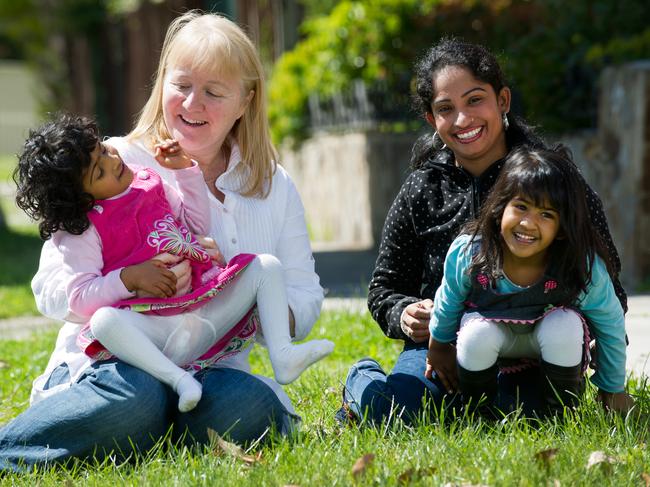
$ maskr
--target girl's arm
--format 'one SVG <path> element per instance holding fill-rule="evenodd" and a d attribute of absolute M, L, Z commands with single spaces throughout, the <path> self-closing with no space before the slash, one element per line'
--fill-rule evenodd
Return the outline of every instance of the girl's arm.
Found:
<path fill-rule="evenodd" d="M 456 340 L 460 318 L 465 309 L 465 301 L 471 290 L 471 282 L 467 271 L 471 263 L 471 237 L 467 235 L 461 235 L 452 242 L 445 259 L 443 280 L 435 295 L 433 309 L 429 329 L 432 339 L 440 343 L 449 343 Z"/>
<path fill-rule="evenodd" d="M 178 185 L 178 191 L 163 180 L 163 185 L 167 199 L 171 206 L 174 217 L 178 219 L 194 233 L 198 235 L 206 235 L 210 228 L 210 209 L 207 189 L 200 169 L 197 163 L 189 158 L 181 148 L 176 140 L 170 139 L 155 145 L 154 150 L 154 156 L 159 165 L 173 171 Z"/>
<path fill-rule="evenodd" d="M 178 184 L 178 190 L 163 180 L 163 185 L 168 202 L 169 201 L 174 217 L 189 228 L 195 235 L 207 235 L 210 230 L 210 208 L 207 189 L 200 168 L 196 164 L 191 167 L 184 169 L 178 169 L 174 171 L 174 175 Z"/>
<path fill-rule="evenodd" d="M 273 182 L 274 191 L 284 190 L 285 195 L 284 207 L 274 210 L 281 214 L 281 229 L 275 248 L 275 255 L 282 264 L 284 277 L 287 289 L 287 295 L 290 312 L 294 320 L 294 335 L 296 340 L 304 339 L 311 330 L 319 316 L 324 297 L 323 290 L 320 285 L 318 276 L 315 272 L 315 265 L 306 224 L 303 205 L 296 187 L 284 169 L 278 166 Z"/>
<path fill-rule="evenodd" d="M 624 391 L 625 377 L 626 348 L 624 315 L 622 307 L 614 289 L 614 286 L 602 259 L 597 256 L 593 264 L 591 281 L 587 288 L 587 292 L 582 294 L 578 301 L 578 307 L 591 324 L 590 329 L 595 336 L 598 345 L 597 368 L 591 379 L 598 388 L 608 393 L 619 393 Z"/>
<path fill-rule="evenodd" d="M 103 306 L 108 306 L 123 299 L 134 297 L 135 293 L 130 292 L 120 278 L 121 269 L 117 269 L 102 277 L 103 260 L 101 250 L 101 239 L 92 225 L 82 235 L 74 235 L 64 232 L 57 232 L 55 243 L 62 255 L 64 270 L 71 277 L 67 284 L 66 289 L 69 309 L 79 318 L 88 319 L 98 309 Z"/>
<path fill-rule="evenodd" d="M 88 320 L 100 307 L 110 306 L 121 300 L 137 296 L 170 297 L 176 292 L 176 275 L 166 266 L 178 262 L 178 257 L 165 254 L 138 264 L 117 269 L 102 276 L 103 261 L 100 238 L 92 225 L 81 235 L 73 235 L 63 232 L 57 243 L 63 257 L 63 265 L 72 277 L 67 284 L 66 291 L 70 310 L 79 320 Z"/>

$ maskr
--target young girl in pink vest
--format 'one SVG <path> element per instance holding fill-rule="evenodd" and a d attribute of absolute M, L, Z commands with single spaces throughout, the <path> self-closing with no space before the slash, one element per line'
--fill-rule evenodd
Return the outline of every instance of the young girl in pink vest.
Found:
<path fill-rule="evenodd" d="M 177 142 L 170 140 L 156 144 L 156 159 L 161 166 L 178 172 L 179 191 L 164 183 L 154 170 L 125 165 L 116 150 L 100 142 L 95 122 L 86 118 L 62 115 L 29 134 L 14 175 L 18 188 L 16 203 L 38 222 L 42 239 L 52 238 L 75 276 L 66 288 L 73 320 L 84 324 L 77 341 L 88 355 L 97 360 L 107 359 L 113 354 L 171 386 L 179 395 L 179 411 L 192 410 L 201 398 L 201 386 L 190 371 L 205 367 L 246 347 L 255 335 L 256 319 L 252 309 L 243 317 L 234 315 L 235 300 L 255 297 L 261 326 L 276 378 L 281 384 L 292 382 L 309 366 L 332 352 L 333 344 L 327 340 L 316 340 L 297 345 L 291 345 L 287 312 L 288 304 L 279 261 L 271 255 L 239 254 L 223 267 L 216 262 L 220 255 L 211 239 L 203 239 L 202 246 L 193 234 L 206 234 L 210 223 L 209 204 L 200 168 L 182 152 Z M 177 281 L 175 272 L 180 261 L 188 261 L 191 268 L 191 288 L 188 293 Z"/>

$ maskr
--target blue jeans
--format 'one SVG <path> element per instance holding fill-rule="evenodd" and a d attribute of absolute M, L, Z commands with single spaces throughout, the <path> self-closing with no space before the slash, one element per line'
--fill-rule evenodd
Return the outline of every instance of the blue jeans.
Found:
<path fill-rule="evenodd" d="M 362 359 L 351 367 L 345 382 L 344 400 L 357 418 L 365 418 L 375 424 L 385 421 L 392 414 L 398 414 L 407 422 L 422 416 L 424 404 L 429 403 L 431 407 L 428 411 L 433 414 L 442 407 L 451 408 L 460 405 L 460 398 L 456 395 L 447 395 L 439 379 L 434 376 L 433 380 L 428 380 L 424 376 L 428 343 L 406 344 L 390 374 L 387 375 L 375 360 L 368 358 Z M 511 411 L 521 404 L 524 414 L 533 414 L 533 410 L 541 404 L 541 380 L 538 369 L 534 368 L 530 370 L 506 375 L 500 373 L 499 380 L 498 407 L 505 411 Z"/>
<path fill-rule="evenodd" d="M 287 434 L 294 428 L 297 417 L 288 412 L 271 389 L 266 384 L 250 374 L 234 369 L 206 369 L 195 376 L 203 385 L 203 397 L 195 409 L 187 413 L 177 411 L 177 396 L 172 390 L 141 370 L 116 360 L 94 363 L 78 381 L 69 388 L 38 402 L 0 429 L 0 471 L 24 471 L 33 466 L 45 467 L 75 458 L 86 459 L 92 457 L 101 460 L 111 452 L 119 459 L 124 459 L 135 450 L 141 452 L 149 449 L 172 428 L 172 439 L 187 444 L 204 443 L 208 440 L 207 429 L 210 428 L 233 441 L 245 443 L 257 439 L 270 427 L 280 434 Z M 49 386 L 54 386 L 67 380 L 67 368 L 61 365 L 52 375 Z"/>

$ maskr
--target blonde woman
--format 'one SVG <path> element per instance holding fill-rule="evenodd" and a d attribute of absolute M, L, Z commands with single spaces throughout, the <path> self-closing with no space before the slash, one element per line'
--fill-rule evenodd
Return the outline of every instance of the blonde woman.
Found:
<path fill-rule="evenodd" d="M 211 223 L 209 234 L 226 260 L 239 253 L 271 254 L 282 272 L 288 305 L 287 319 L 290 335 L 299 340 L 306 337 L 319 315 L 323 294 L 314 266 L 302 205 L 294 184 L 282 167 L 276 164 L 277 155 L 269 137 L 262 66 L 252 42 L 236 24 L 220 16 L 191 11 L 173 21 L 167 32 L 152 92 L 133 131 L 125 137 L 107 139 L 106 144 L 114 147 L 125 161 L 155 168 L 167 182 L 176 185 L 174 173 L 157 165 L 153 146 L 161 140 L 175 139 L 200 168 L 209 194 Z M 121 455 L 148 449 L 173 426 L 174 438 L 184 436 L 186 442 L 206 442 L 208 427 L 239 442 L 254 441 L 272 427 L 284 435 L 291 431 L 299 418 L 279 385 L 270 379 L 251 374 L 248 362 L 250 329 L 232 339 L 229 350 L 234 352 L 194 375 L 203 387 L 203 398 L 190 413 L 178 412 L 172 390 L 141 370 L 115 359 L 93 362 L 78 349 L 75 340 L 80 328 L 69 317 L 65 286 L 72 277 L 55 246 L 48 241 L 43 248 L 39 270 L 32 284 L 39 310 L 49 317 L 66 320 L 45 373 L 34 382 L 31 407 L 0 430 L 0 469 L 12 471 L 48 463 L 59 463 L 71 458 L 103 457 L 111 451 Z M 226 306 L 220 319 L 237 323 L 255 302 Z M 189 266 L 184 261 L 174 266 L 177 294 L 189 288 Z M 232 285 L 218 296 L 226 303 L 238 292 Z"/>

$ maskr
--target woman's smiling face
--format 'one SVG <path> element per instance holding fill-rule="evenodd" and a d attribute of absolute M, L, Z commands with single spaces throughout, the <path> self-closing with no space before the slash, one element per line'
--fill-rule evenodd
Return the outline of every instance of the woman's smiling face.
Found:
<path fill-rule="evenodd" d="M 448 66 L 433 74 L 433 99 L 431 107 L 432 113 L 427 113 L 427 120 L 438 133 L 445 144 L 453 151 L 457 163 L 475 176 L 479 175 L 494 162 L 506 155 L 507 149 L 503 124 L 503 114 L 508 112 L 510 105 L 510 90 L 504 87 L 497 96 L 491 85 L 478 80 L 466 68 L 455 66 Z"/>
<path fill-rule="evenodd" d="M 186 68 L 175 68 L 168 71 L 163 87 L 163 116 L 171 138 L 178 140 L 182 148 L 192 157 L 200 161 L 209 162 L 216 154 L 236 122 L 243 114 L 248 103 L 252 97 L 252 93 L 244 93 L 241 79 L 234 76 L 218 76 L 208 72 Z"/>

